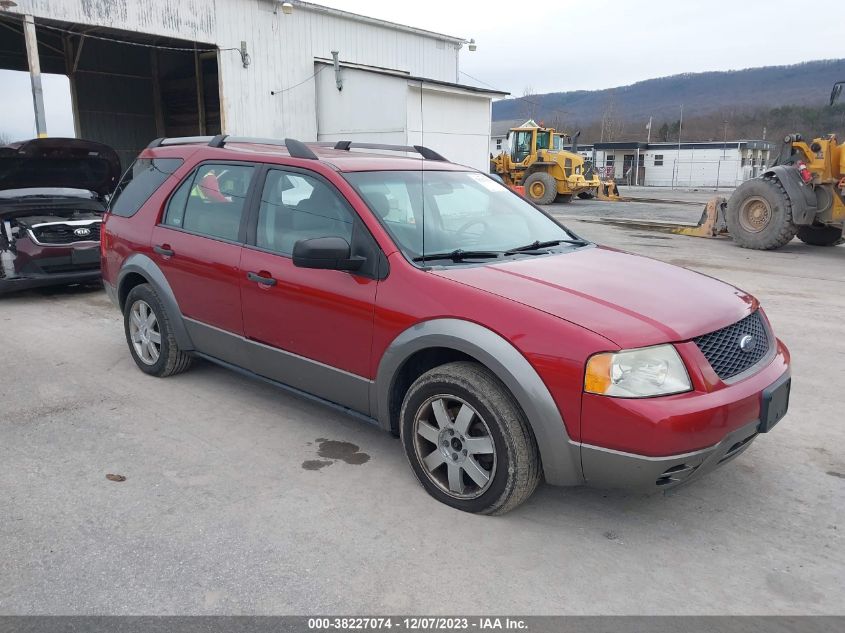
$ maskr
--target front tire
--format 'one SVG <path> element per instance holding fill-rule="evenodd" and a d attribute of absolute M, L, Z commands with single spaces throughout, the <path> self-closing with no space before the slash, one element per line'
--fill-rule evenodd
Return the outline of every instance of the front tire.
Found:
<path fill-rule="evenodd" d="M 126 339 L 133 359 L 142 372 L 159 377 L 167 377 L 187 370 L 191 365 L 192 357 L 179 349 L 171 328 L 168 316 L 152 286 L 148 284 L 141 284 L 134 287 L 129 293 L 124 305 L 124 324 Z"/>
<path fill-rule="evenodd" d="M 818 246 L 835 246 L 843 243 L 843 228 L 832 226 L 814 226 L 800 226 L 797 231 L 797 237 L 803 242 L 809 245 Z"/>
<path fill-rule="evenodd" d="M 726 219 L 729 234 L 738 245 L 744 248 L 760 250 L 770 250 L 782 247 L 794 238 L 798 230 L 793 221 L 791 201 L 779 181 L 773 178 L 760 178 L 747 181 L 738 187 L 728 201 Z"/>
<path fill-rule="evenodd" d="M 557 185 L 554 177 L 547 173 L 543 172 L 535 172 L 526 178 L 524 184 L 526 196 L 533 202 L 539 205 L 547 205 L 552 203 L 555 199 L 557 195 Z"/>
<path fill-rule="evenodd" d="M 503 514 L 515 508 L 529 498 L 538 485 L 541 476 L 539 452 L 528 422 L 511 394 L 487 369 L 477 363 L 461 361 L 439 366 L 420 376 L 411 386 L 405 396 L 400 414 L 402 443 L 414 474 L 429 494 L 439 501 L 462 511 L 484 514 Z"/>

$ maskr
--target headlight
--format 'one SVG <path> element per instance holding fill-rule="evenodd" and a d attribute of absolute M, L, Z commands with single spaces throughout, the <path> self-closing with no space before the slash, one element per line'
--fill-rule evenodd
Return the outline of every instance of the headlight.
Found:
<path fill-rule="evenodd" d="M 633 398 L 673 394 L 691 390 L 691 383 L 684 364 L 673 345 L 669 344 L 611 353 L 596 354 L 588 360 L 585 375 L 584 388 L 586 392 L 609 396 Z"/>

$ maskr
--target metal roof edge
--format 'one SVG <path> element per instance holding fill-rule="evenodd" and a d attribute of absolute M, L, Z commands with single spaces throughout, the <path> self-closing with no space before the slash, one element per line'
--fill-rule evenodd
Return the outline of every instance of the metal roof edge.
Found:
<path fill-rule="evenodd" d="M 470 42 L 465 38 L 448 35 L 390 21 L 363 15 L 355 13 L 300 0 L 292 0 L 295 7 L 300 7 L 304 9 L 370 24 L 392 28 L 426 37 L 437 39 L 450 41 L 456 43 L 462 44 Z"/>

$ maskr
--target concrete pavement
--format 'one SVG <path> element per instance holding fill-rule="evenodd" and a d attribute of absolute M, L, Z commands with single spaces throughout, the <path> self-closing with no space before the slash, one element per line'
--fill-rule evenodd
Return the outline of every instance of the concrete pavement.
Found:
<path fill-rule="evenodd" d="M 842 423 L 845 345 L 845 247 L 817 249 L 796 242 L 778 252 L 743 251 L 728 240 L 704 240 L 571 221 L 573 228 L 590 239 L 696 269 L 738 285 L 760 297 L 777 332 L 792 350 L 794 366 L 792 404 L 788 416 L 741 457 L 685 489 L 650 497 L 611 491 L 541 487 L 528 503 L 507 516 L 491 518 L 459 513 L 429 498 L 414 480 L 398 440 L 352 418 L 207 363 L 169 380 L 146 377 L 134 366 L 124 342 L 121 319 L 100 290 L 47 290 L 0 298 L 0 614 L 383 614 L 387 613 L 652 614 L 845 614 L 845 430 Z M 124 482 L 109 481 L 105 474 L 125 475 Z"/>

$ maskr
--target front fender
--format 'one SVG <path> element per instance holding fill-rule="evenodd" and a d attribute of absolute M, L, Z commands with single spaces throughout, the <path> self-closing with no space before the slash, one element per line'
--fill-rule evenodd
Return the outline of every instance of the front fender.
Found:
<path fill-rule="evenodd" d="M 778 165 L 766 171 L 763 176 L 776 178 L 789 196 L 792 207 L 793 222 L 798 225 L 807 225 L 812 223 L 818 211 L 817 201 L 814 189 L 803 182 L 797 169 L 790 165 Z"/>
<path fill-rule="evenodd" d="M 140 274 L 152 286 L 160 300 L 167 314 L 169 324 L 175 337 L 180 350 L 189 351 L 195 348 L 184 324 L 183 316 L 176 300 L 175 295 L 162 271 L 152 259 L 145 255 L 136 253 L 127 258 L 121 267 L 118 277 L 116 288 L 116 293 L 119 298 L 118 304 L 122 311 L 123 307 L 120 303 L 125 299 L 124 284 L 130 274 L 135 273 Z"/>
<path fill-rule="evenodd" d="M 443 318 L 430 320 L 414 325 L 398 335 L 386 350 L 379 364 L 376 379 L 371 388 L 371 411 L 376 412 L 380 425 L 387 430 L 391 429 L 390 410 L 390 394 L 400 368 L 414 353 L 429 348 L 449 348 L 465 353 L 483 364 L 497 376 L 511 392 L 526 415 L 536 438 L 541 456 L 544 474 L 547 482 L 556 485 L 575 485 L 583 483 L 579 449 L 576 444 L 571 443 L 562 417 L 549 391 L 533 367 L 515 347 L 496 333 L 475 323 L 458 319 Z"/>

